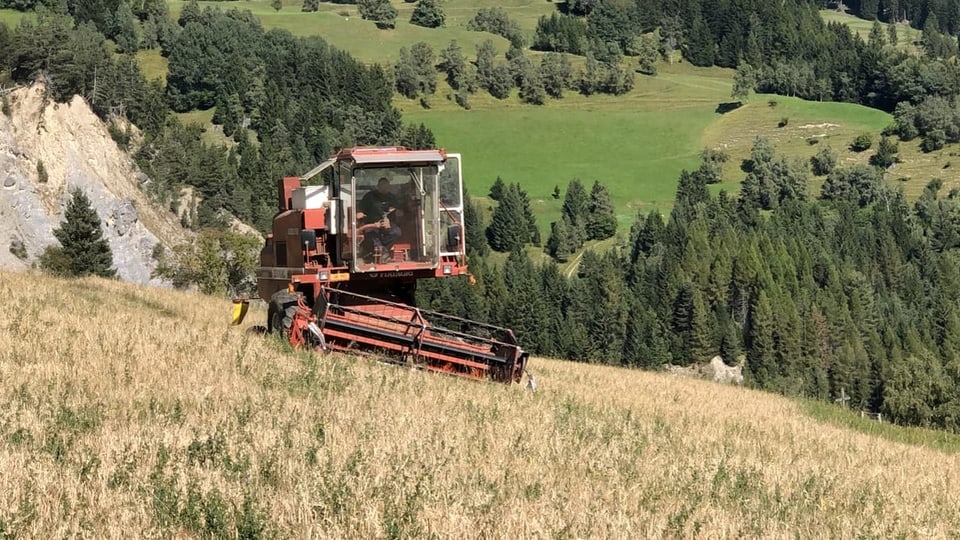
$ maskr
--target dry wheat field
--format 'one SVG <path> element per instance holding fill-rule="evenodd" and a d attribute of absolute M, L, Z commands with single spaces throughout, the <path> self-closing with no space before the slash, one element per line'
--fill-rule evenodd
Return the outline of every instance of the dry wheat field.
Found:
<path fill-rule="evenodd" d="M 663 375 L 541 359 L 530 362 L 538 378 L 538 391 L 457 379 L 383 365 L 370 360 L 292 352 L 278 342 L 229 327 L 229 303 L 224 300 L 97 279 L 66 281 L 35 274 L 0 271 L 0 538 L 133 538 L 529 538 L 954 537 L 960 533 L 960 456 L 885 441 L 822 424 L 804 415 L 795 402 L 763 393 Z"/>

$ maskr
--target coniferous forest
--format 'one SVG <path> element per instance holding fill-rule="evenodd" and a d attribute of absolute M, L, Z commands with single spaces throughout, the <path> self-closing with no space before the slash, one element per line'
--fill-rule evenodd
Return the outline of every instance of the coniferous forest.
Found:
<path fill-rule="evenodd" d="M 396 91 L 414 98 L 429 89 L 443 72 L 465 108 L 471 92 L 486 91 L 498 97 L 516 87 L 527 104 L 541 102 L 569 88 L 583 93 L 628 91 L 634 71 L 650 74 L 656 57 L 677 52 L 694 65 L 736 68 L 741 92 L 751 89 L 811 99 L 856 102 L 896 114 L 887 136 L 908 140 L 922 136 L 924 149 L 960 141 L 960 116 L 955 112 L 960 80 L 955 37 L 960 29 L 960 0 L 856 0 L 846 3 L 860 17 L 877 22 L 866 41 L 841 24 L 825 24 L 818 13 L 824 1 L 704 0 L 572 0 L 554 15 L 542 18 L 529 45 L 501 11 L 489 10 L 470 24 L 506 36 L 513 45 L 505 63 L 493 63 L 488 49 L 463 52 L 453 45 L 436 58 L 423 49 L 404 52 L 404 62 L 433 58 L 434 67 L 364 65 L 316 37 L 298 38 L 283 30 L 265 30 L 250 12 L 201 8 L 193 1 L 174 21 L 164 0 L 101 0 L 56 2 L 0 0 L 0 6 L 37 12 L 13 29 L 0 22 L 0 68 L 21 84 L 43 79 L 52 100 L 65 101 L 80 94 L 108 124 L 117 143 L 133 152 L 158 203 L 176 209 L 181 187 L 192 186 L 204 201 L 183 224 L 196 229 L 221 227 L 228 213 L 265 230 L 275 210 L 273 179 L 306 170 L 340 147 L 357 144 L 401 144 L 416 148 L 442 145 L 425 126 L 406 125 L 390 101 Z M 756 387 L 824 399 L 848 394 L 852 406 L 883 413 L 897 422 L 960 430 L 960 192 L 946 192 L 935 178 L 915 203 L 885 183 L 881 167 L 836 168 L 833 163 L 814 162 L 813 172 L 826 177 L 821 192 L 807 192 L 808 168 L 777 157 L 773 147 L 759 139 L 744 169 L 742 192 L 711 196 L 705 186 L 716 181 L 713 158 L 707 153 L 699 170 L 681 174 L 673 212 L 641 214 L 612 250 L 582 253 L 574 274 L 562 273 L 557 262 L 534 264 L 524 247 L 539 244 L 556 261 L 569 261 L 587 240 L 613 237 L 616 225 L 604 178 L 589 187 L 573 179 L 564 191 L 564 214 L 543 243 L 521 184 L 498 182 L 497 206 L 488 224 L 474 203 L 467 207 L 469 261 L 480 284 L 442 280 L 421 286 L 421 302 L 432 308 L 513 328 L 527 349 L 541 355 L 648 368 L 703 361 L 718 353 L 731 362 L 743 356 L 747 380 Z M 235 143 L 227 147 L 203 140 L 201 127 L 182 123 L 171 113 L 216 107 L 214 120 Z M 527 45 L 537 50 L 586 56 L 585 71 L 576 76 L 555 56 L 540 73 L 519 59 Z M 166 81 L 146 81 L 133 54 L 143 48 L 160 50 L 170 63 Z M 908 24 L 924 31 L 919 55 L 891 46 L 890 23 Z M 501 267 L 486 258 L 490 249 L 510 253 Z"/>

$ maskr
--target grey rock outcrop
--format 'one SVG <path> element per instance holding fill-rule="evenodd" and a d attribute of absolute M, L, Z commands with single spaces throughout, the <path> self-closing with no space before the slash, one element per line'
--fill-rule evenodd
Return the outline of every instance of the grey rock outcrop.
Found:
<path fill-rule="evenodd" d="M 111 138 L 103 122 L 96 117 L 82 98 L 76 96 L 70 103 L 54 105 L 44 98 L 41 84 L 10 93 L 11 118 L 0 115 L 0 201 L 0 230 L 8 231 L 11 245 L 15 237 L 18 245 L 0 248 L 0 267 L 28 268 L 48 246 L 57 242 L 52 233 L 63 220 L 63 211 L 73 189 L 81 189 L 88 197 L 100 217 L 105 237 L 110 244 L 118 277 L 124 280 L 142 283 L 160 283 L 150 276 L 156 264 L 152 256 L 156 244 L 176 245 L 187 238 L 176 217 L 165 210 L 153 207 L 140 187 L 149 180 Z M 47 182 L 40 182 L 36 173 L 40 161 L 47 173 Z M 25 249 L 27 256 L 23 260 L 12 252 L 22 253 Z"/>

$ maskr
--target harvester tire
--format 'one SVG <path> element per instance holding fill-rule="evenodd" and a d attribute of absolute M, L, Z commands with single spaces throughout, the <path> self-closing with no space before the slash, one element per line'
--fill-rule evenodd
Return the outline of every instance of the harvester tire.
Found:
<path fill-rule="evenodd" d="M 287 291 L 281 291 L 274 294 L 271 298 L 268 309 L 268 332 L 283 335 L 287 335 L 292 325 L 294 315 L 298 307 L 297 296 Z"/>

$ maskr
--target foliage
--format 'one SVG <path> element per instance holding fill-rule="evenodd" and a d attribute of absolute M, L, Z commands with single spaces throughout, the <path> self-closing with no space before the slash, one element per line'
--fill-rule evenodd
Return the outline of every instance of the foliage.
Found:
<path fill-rule="evenodd" d="M 524 48 L 526 40 L 524 36 L 523 31 L 518 23 L 510 18 L 505 10 L 498 6 L 488 8 L 482 8 L 468 21 L 467 26 L 468 30 L 492 33 L 503 37 L 510 41 L 511 45 L 518 48 Z"/>
<path fill-rule="evenodd" d="M 436 0 L 419 0 L 416 7 L 411 14 L 410 21 L 412 25 L 420 26 L 430 28 L 438 28 L 444 26 L 445 17 L 443 9 L 440 3 Z"/>
<path fill-rule="evenodd" d="M 100 219 L 83 190 L 76 188 L 71 191 L 71 197 L 65 209 L 64 222 L 52 232 L 60 244 L 59 248 L 55 247 L 44 252 L 40 259 L 41 267 L 56 274 L 74 277 L 93 275 L 104 277 L 113 277 L 116 271 L 112 268 L 113 256 L 108 242 L 103 236 Z"/>
<path fill-rule="evenodd" d="M 821 198 L 829 200 L 848 202 L 861 207 L 871 204 L 885 194 L 882 172 L 875 168 L 862 165 L 852 167 L 835 169 L 828 174 L 821 191 Z"/>
<path fill-rule="evenodd" d="M 833 171 L 837 163 L 837 154 L 830 146 L 824 146 L 818 150 L 816 154 L 810 158 L 811 167 L 813 174 L 817 176 L 824 176 Z"/>
<path fill-rule="evenodd" d="M 899 161 L 897 155 L 899 151 L 898 143 L 890 137 L 883 136 L 880 140 L 875 154 L 871 156 L 869 161 L 871 165 L 885 169 L 887 169 Z"/>
<path fill-rule="evenodd" d="M 492 185 L 489 191 L 488 195 L 492 200 L 497 201 L 501 201 L 503 197 L 506 188 L 506 184 L 500 176 L 498 176 Z"/>
<path fill-rule="evenodd" d="M 560 13 L 552 13 L 550 17 L 542 16 L 538 20 L 531 49 L 537 50 L 580 55 L 584 53 L 587 47 L 587 25 L 581 18 Z"/>
<path fill-rule="evenodd" d="M 175 287 L 182 288 L 196 286 L 201 293 L 234 296 L 250 294 L 257 287 L 252 273 L 259 262 L 260 239 L 248 235 L 213 229 L 204 229 L 199 234 L 196 240 L 176 247 L 172 256 L 168 255 L 162 256 L 155 271 L 156 276 L 171 281 Z"/>
<path fill-rule="evenodd" d="M 850 149 L 855 152 L 862 152 L 869 149 L 873 143 L 873 138 L 871 134 L 867 133 L 862 133 L 853 140 L 850 145 Z"/>
<path fill-rule="evenodd" d="M 601 240 L 612 237 L 616 233 L 617 222 L 614 208 L 607 188 L 598 181 L 595 181 L 591 189 L 590 198 L 588 206 L 586 220 L 584 227 L 587 239 L 592 240 Z"/>
<path fill-rule="evenodd" d="M 489 244 L 492 249 L 503 252 L 510 252 L 520 249 L 529 242 L 538 243 L 536 237 L 538 233 L 535 219 L 530 209 L 528 196 L 515 182 L 506 186 L 492 215 L 490 224 L 486 231 Z"/>
<path fill-rule="evenodd" d="M 374 21 L 379 29 L 393 29 L 398 12 L 396 8 L 392 6 L 389 0 L 357 0 L 358 11 L 363 19 Z"/>
<path fill-rule="evenodd" d="M 394 67 L 394 76 L 397 91 L 406 97 L 413 99 L 421 95 L 426 96 L 434 93 L 437 85 L 437 73 L 434 67 L 436 62 L 432 48 L 426 42 L 418 42 L 408 51 L 405 47 L 400 49 L 398 61 Z"/>
<path fill-rule="evenodd" d="M 751 151 L 751 158 L 744 165 L 747 175 L 743 181 L 740 196 L 740 206 L 746 208 L 774 209 L 791 200 L 804 200 L 806 196 L 807 172 L 805 163 L 797 161 L 791 162 L 785 157 L 776 158 L 772 144 L 766 138 L 758 137 L 755 141 Z"/>

